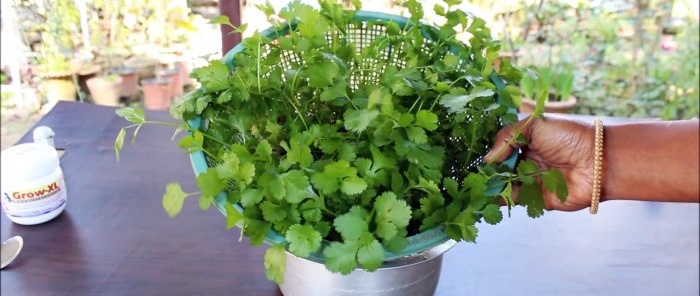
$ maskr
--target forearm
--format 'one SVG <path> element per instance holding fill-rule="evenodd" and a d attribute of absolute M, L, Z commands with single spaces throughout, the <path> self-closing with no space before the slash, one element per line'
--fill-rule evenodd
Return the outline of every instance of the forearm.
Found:
<path fill-rule="evenodd" d="M 699 120 L 687 120 L 685 121 L 666 121 L 610 125 L 606 125 L 605 130 L 603 163 L 602 200 L 622 199 L 656 201 L 699 202 L 700 198 L 699 153 Z"/>

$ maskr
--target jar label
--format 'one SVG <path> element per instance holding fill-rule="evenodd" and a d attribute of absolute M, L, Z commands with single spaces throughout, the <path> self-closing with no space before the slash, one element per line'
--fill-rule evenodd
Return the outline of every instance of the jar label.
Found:
<path fill-rule="evenodd" d="M 66 203 L 66 197 L 65 182 L 62 177 L 51 183 L 33 189 L 11 190 L 2 193 L 2 205 L 7 215 L 20 218 L 28 218 L 41 216 L 54 211 L 58 209 Z"/>

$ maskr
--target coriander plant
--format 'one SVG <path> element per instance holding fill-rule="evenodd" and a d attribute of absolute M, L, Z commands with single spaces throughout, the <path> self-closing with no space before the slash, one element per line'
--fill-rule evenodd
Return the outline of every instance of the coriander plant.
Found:
<path fill-rule="evenodd" d="M 281 283 L 285 265 L 284 250 L 301 257 L 321 256 L 330 271 L 346 274 L 359 267 L 373 272 L 383 264 L 386 252 L 398 252 L 406 248 L 410 236 L 440 226 L 449 238 L 475 242 L 478 222 L 495 224 L 502 220 L 501 202 L 514 206 L 511 196 L 512 182 L 521 182 L 530 195 L 519 197 L 531 217 L 541 216 L 545 208 L 539 181 L 564 199 L 567 194 L 563 176 L 557 171 L 540 171 L 532 162 L 522 161 L 516 168 L 511 164 L 483 164 L 483 159 L 500 127 L 517 121 L 513 99 L 521 95 L 515 83 L 521 79 L 521 71 L 506 61 L 497 74 L 491 66 L 500 49 L 483 20 L 455 8 L 461 1 L 447 0 L 433 8 L 445 21 L 439 26 L 422 23 L 423 8 L 418 0 L 404 1 L 411 18 L 359 11 L 359 1 L 354 1 L 355 10 L 346 10 L 337 2 L 320 0 L 320 10 L 294 1 L 276 14 L 269 4 L 261 7 L 275 27 L 247 38 L 222 61 L 216 59 L 191 74 L 202 84 L 171 109 L 172 115 L 184 122 L 172 125 L 189 132 L 179 140 L 179 147 L 191 153 L 204 153 L 208 168 L 197 176 L 199 192 L 187 193 L 177 184 L 168 184 L 163 200 L 164 209 L 173 217 L 180 211 L 185 197 L 198 195 L 202 210 L 216 202 L 226 215 L 228 228 L 238 225 L 253 245 L 261 245 L 272 231 L 284 239 L 268 248 L 264 258 L 268 278 Z M 134 124 L 121 129 L 114 146 L 119 154 L 128 128 L 137 131 L 147 120 L 140 108 L 121 108 L 117 113 Z M 214 22 L 231 26 L 226 17 L 218 17 Z"/>

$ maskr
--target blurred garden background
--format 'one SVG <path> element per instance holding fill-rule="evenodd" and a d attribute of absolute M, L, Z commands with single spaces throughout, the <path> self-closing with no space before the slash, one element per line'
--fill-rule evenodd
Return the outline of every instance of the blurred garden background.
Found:
<path fill-rule="evenodd" d="M 2 0 L 2 72 L 1 81 L 2 149 L 10 146 L 59 100 L 72 100 L 105 105 L 141 105 L 151 109 L 165 109 L 198 84 L 187 76 L 192 69 L 223 55 L 221 28 L 208 20 L 219 14 L 220 2 L 211 0 Z M 568 0 L 465 0 L 460 8 L 484 19 L 490 28 L 493 38 L 502 41 L 501 57 L 520 67 L 534 66 L 539 72 L 538 81 L 521 81 L 524 97 L 531 96 L 539 85 L 550 89 L 563 100 L 570 96 L 577 98 L 570 113 L 595 115 L 668 119 L 697 118 L 699 113 L 700 29 L 697 0 L 661 1 L 651 0 L 572 1 Z M 255 8 L 266 1 L 239 0 L 240 22 L 248 26 L 243 35 L 266 28 L 265 16 Z M 363 0 L 363 9 L 401 14 L 400 0 Z M 439 22 L 439 17 L 431 9 L 442 0 L 422 1 L 426 10 L 426 21 Z M 270 0 L 271 5 L 279 11 L 288 1 Z M 304 0 L 308 4 L 315 5 L 316 0 Z"/>

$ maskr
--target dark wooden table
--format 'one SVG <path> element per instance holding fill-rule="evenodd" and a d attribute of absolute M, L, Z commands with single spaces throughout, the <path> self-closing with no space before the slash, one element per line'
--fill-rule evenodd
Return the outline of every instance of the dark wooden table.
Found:
<path fill-rule="evenodd" d="M 127 123 L 114 114 L 114 108 L 78 103 L 61 102 L 36 125 L 49 125 L 56 133 L 56 146 L 66 150 L 61 160 L 67 184 L 68 202 L 65 212 L 52 221 L 40 225 L 24 226 L 12 223 L 2 214 L 2 240 L 18 234 L 24 237 L 25 245 L 17 260 L 0 272 L 1 295 L 281 295 L 275 284 L 266 280 L 262 260 L 264 248 L 250 247 L 245 239 L 239 243 L 239 230 L 225 230 L 225 219 L 213 208 L 206 213 L 199 210 L 195 199 L 188 200 L 181 215 L 170 219 L 162 209 L 161 198 L 166 183 L 177 181 L 187 190 L 197 190 L 188 156 L 170 141 L 173 130 L 167 127 L 147 126 L 142 129 L 135 145 L 125 145 L 120 163 L 115 160 L 113 142 L 118 130 Z M 585 211 L 570 213 L 550 212 L 535 221 L 518 208 L 498 226 L 481 226 L 477 244 L 461 243 L 445 254 L 442 276 L 436 295 L 699 295 L 699 209 L 697 204 L 682 204 L 639 202 L 605 202 L 595 217 Z M 169 120 L 167 112 L 147 112 L 154 119 Z M 19 142 L 32 141 L 30 130 Z"/>

